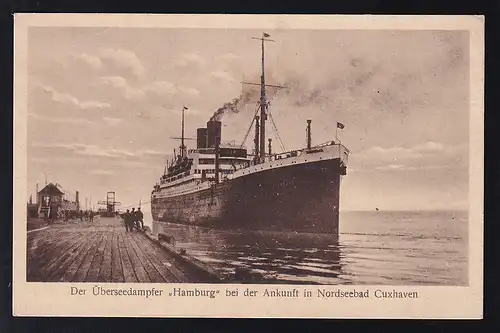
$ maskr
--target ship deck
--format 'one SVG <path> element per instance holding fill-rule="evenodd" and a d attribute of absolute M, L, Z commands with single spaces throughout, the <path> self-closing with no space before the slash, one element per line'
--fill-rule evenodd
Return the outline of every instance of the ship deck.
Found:
<path fill-rule="evenodd" d="M 82 221 L 54 224 L 35 230 L 30 230 L 27 235 L 27 282 L 115 282 L 140 283 L 191 282 L 207 282 L 198 272 L 160 245 L 149 238 L 145 233 L 140 231 L 126 232 L 122 221 L 118 218 L 110 218 L 96 217 L 93 222 Z"/>

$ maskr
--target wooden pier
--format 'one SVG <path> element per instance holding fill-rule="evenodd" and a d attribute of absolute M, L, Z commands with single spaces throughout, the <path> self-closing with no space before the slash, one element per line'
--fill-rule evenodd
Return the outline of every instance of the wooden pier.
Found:
<path fill-rule="evenodd" d="M 70 222 L 62 224 L 54 224 L 42 229 L 28 232 L 27 255 L 27 282 L 109 282 L 146 283 L 213 282 L 205 275 L 200 273 L 200 268 L 188 264 L 174 253 L 165 249 L 141 231 L 126 232 L 121 219 L 97 217 L 93 222 L 84 221 Z"/>

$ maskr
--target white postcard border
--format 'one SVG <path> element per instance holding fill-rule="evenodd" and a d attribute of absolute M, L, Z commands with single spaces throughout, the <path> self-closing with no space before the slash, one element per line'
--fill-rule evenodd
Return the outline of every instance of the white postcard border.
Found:
<path fill-rule="evenodd" d="M 483 223 L 484 87 L 484 16 L 424 16 L 322 15 L 200 15 L 45 14 L 15 14 L 14 137 L 14 153 L 13 290 L 13 313 L 17 316 L 60 316 L 173 317 L 235 317 L 339 318 L 481 318 L 483 295 Z M 32 283 L 26 282 L 26 215 L 25 200 L 27 192 L 26 178 L 27 96 L 27 35 L 29 27 L 68 27 L 135 27 L 247 29 L 323 29 L 466 30 L 470 31 L 470 160 L 469 173 L 470 177 L 469 244 L 469 287 L 375 286 L 321 286 L 218 284 L 186 284 Z M 372 295 L 377 290 L 409 292 L 418 291 L 419 299 L 381 299 L 373 297 L 368 299 L 302 298 L 224 297 L 225 289 L 239 289 L 241 294 L 247 288 L 261 292 L 278 288 L 313 290 L 315 294 L 319 288 L 362 291 L 369 290 Z M 218 289 L 222 293 L 213 299 L 202 297 L 161 297 L 143 298 L 119 296 L 70 296 L 70 286 L 87 288 L 91 294 L 94 285 L 106 287 L 163 289 L 167 293 L 173 288 L 185 288 L 190 287 Z"/>

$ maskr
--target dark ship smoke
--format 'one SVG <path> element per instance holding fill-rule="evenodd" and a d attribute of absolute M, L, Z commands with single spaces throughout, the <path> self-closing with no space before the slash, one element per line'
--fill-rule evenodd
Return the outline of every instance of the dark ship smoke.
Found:
<path fill-rule="evenodd" d="M 266 87 L 266 97 L 268 101 L 276 97 L 282 101 L 288 101 L 292 106 L 301 107 L 309 105 L 323 105 L 331 102 L 330 96 L 332 91 L 339 89 L 344 85 L 348 85 L 350 90 L 355 89 L 349 86 L 349 82 L 343 82 L 337 78 L 323 82 L 312 82 L 301 74 L 294 72 L 288 72 L 281 76 L 277 76 L 271 72 L 266 75 L 271 78 L 271 82 L 276 85 L 281 85 L 283 89 L 279 89 L 271 86 Z M 231 101 L 226 103 L 215 112 L 210 119 L 212 121 L 220 121 L 225 113 L 239 113 L 243 107 L 251 102 L 258 102 L 260 93 L 260 87 L 247 87 L 245 91 L 239 96 Z M 353 79 L 355 87 L 360 85 L 371 78 L 372 73 L 362 73 L 362 76 L 358 75 Z M 279 91 L 283 92 L 277 97 Z"/>
<path fill-rule="evenodd" d="M 225 113 L 229 112 L 232 113 L 239 113 L 243 107 L 256 97 L 259 93 L 257 89 L 251 89 L 242 93 L 239 97 L 235 98 L 230 102 L 226 103 L 215 112 L 210 119 L 210 121 L 220 121 Z"/>

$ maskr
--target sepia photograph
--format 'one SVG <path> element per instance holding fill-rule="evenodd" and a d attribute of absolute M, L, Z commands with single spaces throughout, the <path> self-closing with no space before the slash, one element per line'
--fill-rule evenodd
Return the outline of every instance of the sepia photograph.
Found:
<path fill-rule="evenodd" d="M 431 286 L 466 287 L 470 286 L 471 178 L 471 72 L 471 33 L 466 29 L 355 29 L 299 27 L 277 23 L 273 26 L 210 27 L 138 26 L 29 26 L 26 30 L 25 122 L 26 132 L 25 219 L 14 218 L 25 238 L 25 282 L 30 283 L 86 283 L 97 286 L 101 283 L 180 284 L 223 284 L 357 286 L 364 292 L 368 286 Z M 377 298 L 413 298 L 389 288 L 391 295 L 379 289 Z M 174 287 L 173 296 L 185 296 L 186 290 Z"/>

